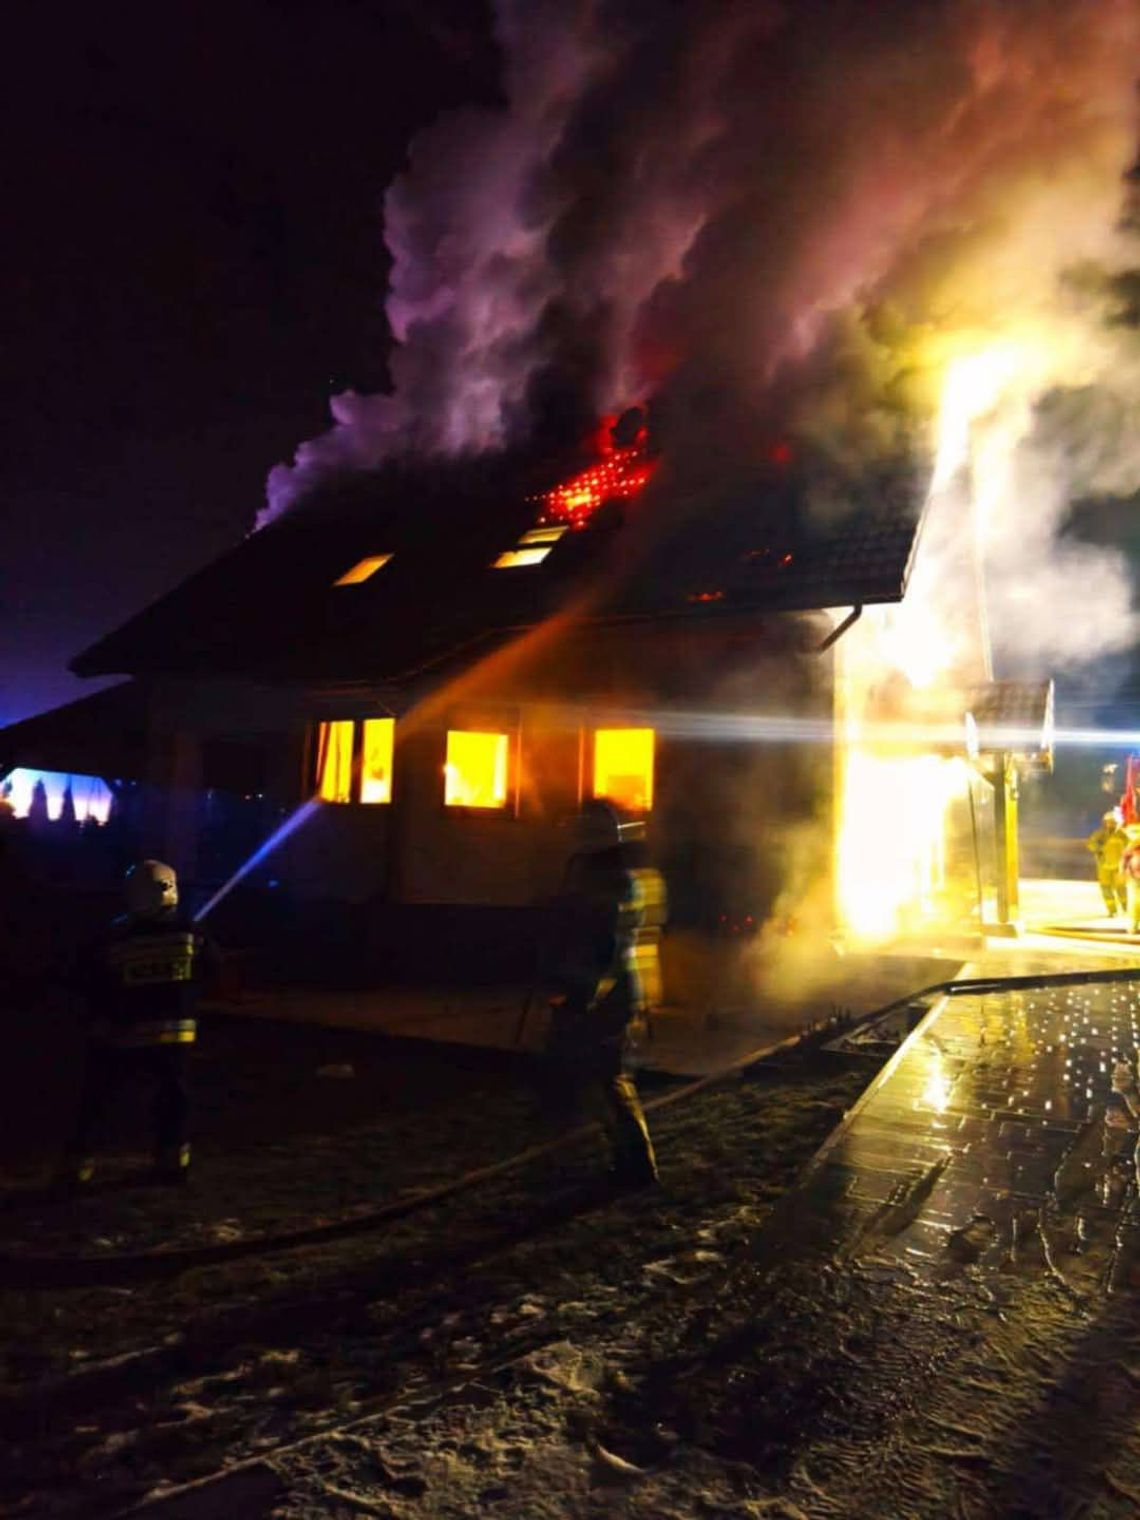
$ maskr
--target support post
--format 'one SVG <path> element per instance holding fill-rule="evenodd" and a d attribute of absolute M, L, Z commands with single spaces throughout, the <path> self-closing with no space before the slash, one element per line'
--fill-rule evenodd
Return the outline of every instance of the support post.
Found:
<path fill-rule="evenodd" d="M 995 830 L 997 894 L 997 924 L 993 933 L 1015 936 L 1019 931 L 1020 906 L 1019 891 L 1018 798 L 1018 773 L 1016 759 L 1007 750 L 994 755 Z"/>

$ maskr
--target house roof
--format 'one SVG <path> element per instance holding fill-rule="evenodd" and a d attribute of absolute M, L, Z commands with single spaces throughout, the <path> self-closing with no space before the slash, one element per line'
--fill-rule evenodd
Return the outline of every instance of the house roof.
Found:
<path fill-rule="evenodd" d="M 587 616 L 597 619 L 682 616 L 702 621 L 730 613 L 798 611 L 902 599 L 918 525 L 913 506 L 877 502 L 851 512 L 838 529 L 797 526 L 784 498 L 762 479 L 683 501 L 672 500 L 664 471 L 639 500 L 605 505 L 584 528 L 564 532 L 541 562 L 515 568 L 492 568 L 534 526 L 541 509 L 509 460 L 481 460 L 447 467 L 391 470 L 345 483 L 252 536 L 76 657 L 71 667 L 82 676 L 112 673 L 235 676 L 313 681 L 404 681 L 520 628 L 533 627 L 580 596 Z M 358 584 L 333 584 L 361 560 L 386 554 L 390 560 Z"/>
<path fill-rule="evenodd" d="M 125 682 L 0 729 L 0 776 L 20 767 L 71 774 L 99 776 L 108 779 L 139 780 L 145 773 L 147 710 L 145 695 L 133 682 Z"/>

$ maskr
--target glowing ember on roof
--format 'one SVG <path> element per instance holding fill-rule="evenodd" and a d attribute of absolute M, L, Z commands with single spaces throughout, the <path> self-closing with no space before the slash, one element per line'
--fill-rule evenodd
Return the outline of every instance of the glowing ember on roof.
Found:
<path fill-rule="evenodd" d="M 614 444 L 611 431 L 615 419 L 607 418 L 597 434 L 600 457 L 597 463 L 537 498 L 542 504 L 541 522 L 553 521 L 564 522 L 575 528 L 584 526 L 599 506 L 608 500 L 630 498 L 638 494 L 652 476 L 656 462 L 648 457 L 644 429 L 632 443 L 622 446 Z"/>

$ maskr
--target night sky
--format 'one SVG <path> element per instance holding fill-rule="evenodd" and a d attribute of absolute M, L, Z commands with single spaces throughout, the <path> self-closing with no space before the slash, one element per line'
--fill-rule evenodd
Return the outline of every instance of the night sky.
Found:
<path fill-rule="evenodd" d="M 0 558 L 0 725 L 94 689 L 64 668 L 75 653 L 234 542 L 251 526 L 271 466 L 325 426 L 330 391 L 383 388 L 388 337 L 382 309 L 387 263 L 382 243 L 381 202 L 414 131 L 451 105 L 492 95 L 497 64 L 484 8 L 468 0 L 228 0 L 163 3 L 25 9 L 8 37 L 4 111 L 6 236 L 3 242 L 3 554 Z"/>

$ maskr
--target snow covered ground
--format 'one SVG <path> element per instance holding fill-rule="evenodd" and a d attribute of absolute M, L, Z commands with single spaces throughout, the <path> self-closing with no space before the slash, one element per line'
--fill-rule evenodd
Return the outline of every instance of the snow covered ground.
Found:
<path fill-rule="evenodd" d="M 214 1487 L 193 1498 L 199 1514 L 473 1514 L 511 1492 L 519 1514 L 569 1513 L 597 1480 L 605 1496 L 632 1476 L 596 1433 L 610 1393 L 622 1389 L 622 1359 L 610 1346 L 643 1316 L 663 1315 L 666 1326 L 725 1271 L 863 1084 L 865 1073 L 830 1065 L 734 1083 L 665 1108 L 653 1119 L 665 1183 L 659 1194 L 615 1199 L 602 1181 L 600 1143 L 592 1138 L 379 1232 L 318 1247 L 220 1264 L 168 1280 L 73 1289 L 11 1288 L 3 1294 L 3 1384 L 0 1388 L 4 1512 L 39 1516 L 115 1514 L 162 1486 L 178 1485 L 326 1429 L 336 1435 L 276 1459 L 298 1482 L 244 1469 L 229 1499 Z M 342 1218 L 504 1156 L 557 1131 L 519 1069 L 491 1057 L 405 1046 L 349 1034 L 233 1024 L 207 1042 L 198 1184 L 191 1196 L 113 1184 L 130 1179 L 131 1155 L 113 1154 L 104 1190 L 76 1202 L 40 1202 L 9 1194 L 4 1220 L 7 1257 L 96 1255 L 235 1240 L 316 1220 Z M 406 1432 L 404 1449 L 367 1456 L 380 1428 Z M 496 1399 L 522 1398 L 497 1429 Z M 9 1186 L 33 1181 L 27 1166 L 9 1172 Z M 468 1416 L 480 1429 L 451 1438 Z"/>
<path fill-rule="evenodd" d="M 1140 1512 L 1140 1237 L 1133 1133 L 1105 1123 L 1115 1058 L 1136 1056 L 1140 1002 L 1122 985 L 958 998 L 921 1028 L 879 1081 L 874 1067 L 813 1050 L 653 1110 L 664 1187 L 618 1198 L 601 1182 L 598 1146 L 587 1139 L 373 1233 L 217 1264 L 170 1278 L 66 1290 L 25 1286 L 4 1292 L 1 1509 L 24 1516 L 301 1517 L 662 1517 L 1122 1517 Z M 415 1048 L 356 1034 L 237 1025 L 215 1036 L 205 1083 L 201 1180 L 193 1197 L 114 1187 L 82 1202 L 8 1209 L 6 1272 L 33 1256 L 244 1240 L 301 1221 L 342 1218 L 515 1151 L 551 1131 L 521 1068 L 485 1054 Z M 679 1086 L 659 1081 L 646 1096 L 667 1099 Z"/>

